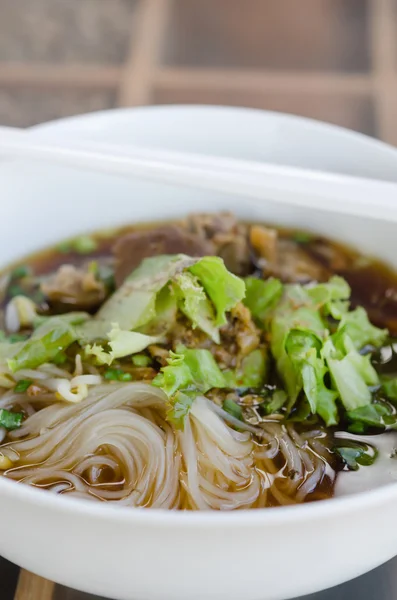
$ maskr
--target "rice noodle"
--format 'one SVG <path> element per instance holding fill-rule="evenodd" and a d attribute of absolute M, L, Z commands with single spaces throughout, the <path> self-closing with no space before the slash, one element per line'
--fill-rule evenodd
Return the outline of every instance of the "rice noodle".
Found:
<path fill-rule="evenodd" d="M 175 450 L 175 435 L 166 423 L 162 429 L 150 420 L 140 415 L 136 409 L 141 406 L 152 407 L 163 406 L 165 401 L 163 392 L 145 384 L 134 383 L 129 385 L 97 386 L 85 402 L 71 407 L 59 404 L 45 408 L 26 420 L 21 429 L 10 434 L 11 441 L 3 447 L 4 455 L 13 461 L 16 452 L 19 457 L 16 468 L 9 470 L 6 476 L 35 485 L 54 483 L 57 491 L 59 482 L 70 482 L 73 486 L 71 492 L 64 488 L 62 493 L 88 493 L 102 499 L 112 499 L 133 506 L 157 505 L 166 508 L 176 507 L 179 493 L 179 482 L 178 478 L 180 458 Z M 106 467 L 119 476 L 118 489 L 112 494 L 86 479 L 86 472 L 95 467 L 99 473 Z"/>
<path fill-rule="evenodd" d="M 22 407 L 28 417 L 19 429 L 10 432 L 0 448 L 4 465 L 14 465 L 3 474 L 9 478 L 66 495 L 111 502 L 133 507 L 152 507 L 168 509 L 229 510 L 265 506 L 269 503 L 287 504 L 303 501 L 321 481 L 325 472 L 325 462 L 313 445 L 320 445 L 324 456 L 327 451 L 318 439 L 321 433 L 309 439 L 275 421 L 267 421 L 255 426 L 241 422 L 204 397 L 197 397 L 192 406 L 183 431 L 176 431 L 166 420 L 167 397 L 160 389 L 145 383 L 102 383 L 101 377 L 94 372 L 84 374 L 82 364 L 77 360 L 74 375 L 52 365 L 46 365 L 28 372 L 31 379 L 50 391 L 37 397 L 6 390 L 0 398 L 0 408 Z M 0 445 L 4 440 L 4 433 L 0 429 Z"/>
<path fill-rule="evenodd" d="M 306 496 L 311 492 L 313 492 L 322 478 L 323 472 L 321 461 L 317 459 L 313 459 L 313 471 L 299 487 L 295 498 L 299 501 L 303 501 Z"/>
<path fill-rule="evenodd" d="M 244 439 L 237 440 L 234 436 L 235 432 L 226 425 L 219 417 L 213 409 L 213 404 L 203 397 L 198 397 L 191 408 L 191 416 L 186 424 L 184 432 L 179 434 L 187 475 L 186 491 L 194 506 L 200 509 L 232 509 L 252 506 L 258 498 L 260 490 L 260 479 L 253 467 L 253 443 L 249 435 L 245 434 Z M 212 483 L 217 475 L 219 480 L 218 486 Z"/>

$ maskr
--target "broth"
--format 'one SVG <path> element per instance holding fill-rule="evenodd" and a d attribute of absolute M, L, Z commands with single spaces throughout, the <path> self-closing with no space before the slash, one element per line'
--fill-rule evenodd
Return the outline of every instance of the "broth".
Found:
<path fill-rule="evenodd" d="M 274 412 L 266 412 L 285 387 L 272 344 L 271 328 L 263 329 L 247 308 L 232 308 L 226 324 L 219 328 L 220 342 L 214 343 L 209 329 L 191 326 L 185 298 L 184 312 L 180 307 L 165 341 L 154 341 L 137 352 L 116 358 L 111 364 L 99 363 L 99 354 L 87 354 L 93 347 L 76 339 L 46 364 L 23 368 L 14 374 L 7 366 L 0 375 L 0 410 L 22 415 L 23 423 L 9 429 L 0 448 L 0 468 L 5 476 L 63 494 L 68 494 L 131 505 L 187 509 L 263 507 L 321 500 L 333 496 L 337 472 L 371 468 L 371 434 L 380 432 L 368 422 L 347 418 L 338 401 L 339 423 L 326 427 L 323 418 L 309 412 L 306 388 L 300 391 L 291 410 L 286 399 Z M 135 257 L 180 253 L 156 250 L 180 245 L 184 255 L 191 244 L 199 255 L 220 255 L 228 268 L 240 277 L 298 285 L 304 291 L 339 274 L 351 286 L 351 307 L 364 307 L 373 325 L 388 329 L 391 337 L 378 348 L 363 348 L 362 353 L 368 352 L 379 376 L 397 376 L 397 361 L 392 338 L 397 335 L 397 273 L 378 261 L 361 255 L 350 248 L 306 232 L 239 223 L 229 215 L 195 217 L 191 221 L 126 227 L 70 240 L 25 259 L 4 272 L 0 316 L 7 340 L 22 344 L 45 319 L 83 311 L 94 318 L 122 285 L 123 271 L 136 271 Z M 181 431 L 160 407 L 160 391 L 152 385 L 171 363 L 180 346 L 210 353 L 223 373 L 236 377 L 247 354 L 241 354 L 243 345 L 252 343 L 252 352 L 262 353 L 266 359 L 267 376 L 260 386 L 216 385 L 196 399 Z M 31 323 L 20 321 L 18 329 L 9 326 L 16 297 L 30 297 L 35 303 L 36 316 Z M 376 406 L 387 406 L 387 418 L 380 421 L 383 431 L 394 426 L 393 401 L 383 396 L 378 385 L 372 386 Z M 363 427 L 367 436 L 363 442 L 350 432 L 341 453 L 334 448 L 341 445 L 339 432 L 355 428 Z M 102 405 L 114 427 L 101 438 L 101 432 L 107 426 L 104 415 L 94 412 Z M 336 394 L 333 378 L 327 372 L 321 384 Z M 88 422 L 98 434 L 98 443 L 89 442 Z M 324 316 L 332 334 L 337 328 L 337 320 Z M 150 470 L 155 464 L 162 474 L 160 483 Z M 135 327 L 138 333 L 151 336 L 151 330 Z M 138 440 L 149 435 L 144 448 Z M 228 229 L 221 224 L 229 219 L 232 226 Z M 153 389 L 154 398 L 149 398 L 148 385 Z M 85 448 L 82 456 L 76 449 L 79 445 Z M 103 353 L 109 352 L 109 346 L 102 344 Z M 121 439 L 124 428 L 128 441 Z M 209 287 L 203 286 L 210 299 Z M 188 386 L 183 394 L 192 392 Z"/>
<path fill-rule="evenodd" d="M 323 237 L 296 230 L 272 226 L 272 229 L 277 230 L 281 239 L 292 240 L 298 249 L 302 249 L 311 257 L 322 265 L 331 273 L 343 276 L 349 283 L 352 291 L 351 300 L 353 306 L 363 306 L 371 316 L 371 321 L 381 327 L 388 327 L 392 336 L 397 336 L 397 273 L 389 266 L 375 258 L 361 255 L 349 246 L 334 242 Z M 151 229 L 157 227 L 158 223 L 143 224 L 126 226 L 110 231 L 105 230 L 90 234 L 89 238 L 95 241 L 96 249 L 86 253 L 78 253 L 72 249 L 68 250 L 68 241 L 62 242 L 56 246 L 36 253 L 17 263 L 13 266 L 29 265 L 37 276 L 50 274 L 65 263 L 80 267 L 90 261 L 106 261 L 112 258 L 112 248 L 119 238 L 127 234 Z M 252 272 L 255 272 L 255 264 L 252 264 Z"/>

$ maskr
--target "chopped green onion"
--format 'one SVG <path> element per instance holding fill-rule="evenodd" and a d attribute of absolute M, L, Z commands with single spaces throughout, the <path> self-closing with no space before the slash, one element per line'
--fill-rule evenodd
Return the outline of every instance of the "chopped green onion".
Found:
<path fill-rule="evenodd" d="M 66 253 L 75 252 L 79 254 L 88 254 L 95 251 L 99 245 L 97 243 L 92 237 L 85 235 L 76 238 L 72 240 L 64 241 L 57 245 L 56 249 L 62 253 Z"/>
<path fill-rule="evenodd" d="M 131 374 L 120 369 L 107 369 L 104 374 L 105 379 L 109 381 L 124 381 L 122 382 L 130 381 L 132 380 L 132 376 Z"/>
<path fill-rule="evenodd" d="M 12 280 L 13 279 L 20 279 L 25 277 L 31 274 L 32 270 L 29 266 L 25 265 L 23 265 L 16 267 L 11 273 Z"/>
<path fill-rule="evenodd" d="M 130 381 L 132 380 L 132 376 L 131 374 L 127 372 L 124 372 L 119 375 L 118 379 L 123 382 Z"/>
<path fill-rule="evenodd" d="M 2 330 L 0 330 L 0 342 L 16 343 L 18 342 L 27 340 L 30 336 L 27 334 L 14 333 L 7 336 L 5 332 Z"/>
<path fill-rule="evenodd" d="M 66 254 L 71 252 L 72 250 L 71 243 L 68 241 L 64 241 L 66 242 L 61 242 L 61 243 L 57 245 L 56 249 L 61 253 Z"/>
<path fill-rule="evenodd" d="M 113 381 L 117 381 L 119 376 L 119 371 L 115 369 L 107 369 L 104 374 L 105 379 L 108 380 Z"/>
<path fill-rule="evenodd" d="M 13 284 L 8 287 L 8 295 L 12 298 L 20 295 L 25 296 L 26 296 L 26 292 L 24 290 L 20 285 L 16 284 Z"/>
<path fill-rule="evenodd" d="M 22 379 L 15 385 L 14 390 L 17 393 L 24 393 L 29 388 L 32 383 L 32 381 L 27 379 L 26 380 Z"/>
<path fill-rule="evenodd" d="M 234 417 L 240 420 L 242 420 L 243 415 L 241 406 L 238 405 L 234 400 L 230 398 L 226 398 L 223 403 L 223 409 L 228 413 Z"/>
<path fill-rule="evenodd" d="M 364 423 L 359 421 L 355 421 L 348 426 L 348 432 L 355 434 L 365 434 L 367 430 L 368 426 Z"/>
<path fill-rule="evenodd" d="M 11 343 L 16 343 L 18 342 L 27 340 L 29 337 L 29 335 L 27 334 L 13 333 L 15 334 L 11 334 L 8 338 L 8 341 Z"/>
<path fill-rule="evenodd" d="M 334 451 L 338 454 L 345 464 L 349 470 L 355 471 L 359 469 L 359 466 L 368 466 L 373 464 L 377 456 L 377 452 L 375 450 L 373 454 L 367 451 L 372 448 L 368 447 L 366 448 L 358 444 L 351 443 L 351 445 L 343 447 L 334 447 Z"/>
<path fill-rule="evenodd" d="M 151 358 L 143 354 L 137 354 L 133 356 L 132 357 L 132 361 L 134 365 L 134 366 L 141 367 L 145 367 L 149 366 L 151 362 Z"/>
<path fill-rule="evenodd" d="M 310 234 L 305 232 L 296 231 L 293 235 L 293 240 L 298 243 L 302 244 L 306 244 L 311 242 L 313 240 L 313 236 Z"/>
<path fill-rule="evenodd" d="M 97 242 L 90 236 L 81 236 L 72 241 L 72 246 L 73 250 L 80 254 L 88 254 L 96 250 L 98 246 Z"/>
<path fill-rule="evenodd" d="M 9 411 L 5 409 L 0 409 L 0 427 L 2 427 L 9 431 L 19 428 L 21 426 L 23 418 L 23 413 L 14 413 Z"/>

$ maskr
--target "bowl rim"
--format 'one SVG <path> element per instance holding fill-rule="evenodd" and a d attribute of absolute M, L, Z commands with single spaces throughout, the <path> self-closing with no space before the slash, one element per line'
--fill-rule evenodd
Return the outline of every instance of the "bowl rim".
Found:
<path fill-rule="evenodd" d="M 326 517 L 335 517 L 373 508 L 397 498 L 397 482 L 393 482 L 375 489 L 350 495 L 313 502 L 285 506 L 227 511 L 190 511 L 116 506 L 106 502 L 95 503 L 81 498 L 71 498 L 66 495 L 58 495 L 7 479 L 0 476 L 0 496 L 5 492 L 11 498 L 34 505 L 40 509 L 54 510 L 62 514 L 76 514 L 80 517 L 97 519 L 101 518 L 130 525 L 138 524 L 152 526 L 202 528 L 203 526 L 240 527 L 276 526 L 306 520 L 320 520 Z"/>
<path fill-rule="evenodd" d="M 397 498 L 397 482 L 392 482 L 375 489 L 354 494 L 320 501 L 287 506 L 229 511 L 183 511 L 159 509 L 147 509 L 113 505 L 106 502 L 94 503 L 83 499 L 57 495 L 10 480 L 0 476 L 0 495 L 6 494 L 9 499 L 30 503 L 41 509 L 53 510 L 63 514 L 75 514 L 80 517 L 106 519 L 131 525 L 135 524 L 148 526 L 182 528 L 201 528 L 205 526 L 230 527 L 244 527 L 277 526 L 303 520 L 316 520 L 371 508 Z M 291 123 L 327 134 L 337 135 L 341 143 L 347 138 L 388 155 L 397 161 L 397 149 L 381 141 L 361 133 L 321 121 L 286 113 L 241 107 L 187 104 L 122 108 L 100 111 L 54 120 L 33 126 L 29 129 L 32 134 L 46 132 L 55 134 L 71 126 L 85 126 L 108 121 L 123 115 L 126 119 L 130 113 L 152 114 L 182 111 L 208 113 L 221 112 L 236 116 L 255 115 L 259 117 L 265 115 L 279 123 Z"/>
<path fill-rule="evenodd" d="M 397 160 L 397 148 L 369 135 L 334 124 L 315 119 L 287 113 L 240 106 L 187 104 L 161 104 L 148 106 L 124 107 L 96 111 L 48 121 L 30 127 L 29 131 L 33 133 L 55 133 L 71 126 L 85 127 L 94 124 L 96 120 L 99 124 L 118 117 L 127 117 L 131 114 L 149 115 L 158 113 L 179 112 L 199 112 L 203 114 L 218 113 L 228 113 L 232 116 L 241 117 L 252 115 L 258 117 L 265 116 L 280 123 L 293 124 L 310 128 L 325 134 L 338 135 L 342 142 L 342 138 L 349 139 L 373 148 L 384 153 Z"/>

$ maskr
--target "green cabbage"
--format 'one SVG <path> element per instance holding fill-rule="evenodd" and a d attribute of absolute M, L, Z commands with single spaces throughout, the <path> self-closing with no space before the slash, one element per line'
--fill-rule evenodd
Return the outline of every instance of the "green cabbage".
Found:
<path fill-rule="evenodd" d="M 273 312 L 270 326 L 271 344 L 271 350 L 276 363 L 278 372 L 284 382 L 289 399 L 288 404 L 289 410 L 293 407 L 302 388 L 302 379 L 296 365 L 288 354 L 286 344 L 289 335 L 292 330 L 299 330 L 313 335 L 320 340 L 320 345 L 326 334 L 326 325 L 323 318 L 305 289 L 299 285 L 286 285 L 283 297 Z"/>
<path fill-rule="evenodd" d="M 214 308 L 197 278 L 189 272 L 185 272 L 176 276 L 175 283 L 175 288 L 178 300 L 179 307 L 191 322 L 193 328 L 199 327 L 203 331 L 216 343 L 219 344 L 220 340 L 219 328 L 216 324 L 216 320 Z"/>
<path fill-rule="evenodd" d="M 92 345 L 88 345 L 84 348 L 86 357 L 93 356 L 98 365 L 111 365 L 115 359 L 132 355 L 140 352 L 152 344 L 158 343 L 163 341 L 162 337 L 150 336 L 137 332 L 121 330 L 118 324 L 113 324 L 112 328 L 108 334 L 108 341 L 109 351 L 102 346 L 97 344 Z"/>
<path fill-rule="evenodd" d="M 36 329 L 32 336 L 26 341 L 18 344 L 17 350 L 7 362 L 10 369 L 13 373 L 23 368 L 33 369 L 44 363 L 51 362 L 62 351 L 66 349 L 78 339 L 77 329 L 61 316 L 50 318 Z"/>
<path fill-rule="evenodd" d="M 313 414 L 317 413 L 322 417 L 327 426 L 335 425 L 338 421 L 338 412 L 336 404 L 337 392 L 328 388 L 324 382 L 324 377 L 327 371 L 324 361 L 320 356 L 320 352 L 322 345 L 322 341 L 314 334 L 307 331 L 295 330 L 291 330 L 288 335 L 285 344 L 287 354 L 295 370 L 294 382 L 296 386 L 294 397 L 297 397 L 302 387 L 308 401 Z"/>
<path fill-rule="evenodd" d="M 176 318 L 176 299 L 180 308 L 192 322 L 210 336 L 215 342 L 219 343 L 219 327 L 226 322 L 226 313 L 245 297 L 245 285 L 243 281 L 226 270 L 223 260 L 217 257 L 192 258 L 182 254 L 157 256 L 144 259 L 139 267 L 127 278 L 123 284 L 103 305 L 94 319 L 80 328 L 80 336 L 86 343 L 106 339 L 105 335 L 109 331 L 111 323 L 117 322 L 122 330 L 139 330 L 144 333 L 151 333 L 155 330 L 171 328 Z"/>
<path fill-rule="evenodd" d="M 267 374 L 268 362 L 268 355 L 265 348 L 258 348 L 250 353 L 241 360 L 241 365 L 234 370 L 230 369 L 223 372 L 226 383 L 225 387 L 233 389 L 257 388 L 261 388 L 265 382 Z"/>
<path fill-rule="evenodd" d="M 363 406 L 370 404 L 372 400 L 372 395 L 368 386 L 378 385 L 379 381 L 377 374 L 370 361 L 370 356 L 363 356 L 358 353 L 351 338 L 346 334 L 341 334 L 336 338 L 327 340 L 324 345 L 321 352 L 322 356 L 328 367 L 335 387 L 344 406 L 347 411 L 352 411 Z"/>
<path fill-rule="evenodd" d="M 364 308 L 360 307 L 343 315 L 339 325 L 339 329 L 343 328 L 346 333 L 353 342 L 356 348 L 359 350 L 367 345 L 371 345 L 375 347 L 380 347 L 384 342 L 388 334 L 387 330 L 376 327 L 370 323 L 367 313 Z"/>
<path fill-rule="evenodd" d="M 253 277 L 245 278 L 246 292 L 244 303 L 250 311 L 253 318 L 263 326 L 272 309 L 280 299 L 283 291 L 283 285 L 278 279 L 270 278 L 264 281 Z"/>
<path fill-rule="evenodd" d="M 136 329 L 145 325 L 156 317 L 156 301 L 157 295 L 175 275 L 194 263 L 195 259 L 182 255 L 162 255 L 144 259 L 138 268 L 127 278 L 123 284 L 103 305 L 96 315 L 96 320 L 108 323 L 117 322 L 122 330 Z"/>
<path fill-rule="evenodd" d="M 152 383 L 163 390 L 169 398 L 170 407 L 168 413 L 168 419 L 179 428 L 183 428 L 184 420 L 187 415 L 196 396 L 200 394 L 204 394 L 213 388 L 222 388 L 227 386 L 223 375 L 211 353 L 205 349 L 187 349 L 179 346 L 176 353 L 171 351 L 167 366 L 163 367 Z"/>
<path fill-rule="evenodd" d="M 288 395 L 287 412 L 291 411 L 297 402 L 307 401 L 311 412 L 320 415 L 327 425 L 336 425 L 339 420 L 338 401 L 349 413 L 372 403 L 372 386 L 379 386 L 379 378 L 371 362 L 371 356 L 359 354 L 359 350 L 368 344 L 378 346 L 382 344 L 387 334 L 385 330 L 378 329 L 369 322 L 366 311 L 362 308 L 349 311 L 350 287 L 341 277 L 332 277 L 329 282 L 315 285 L 285 285 L 281 299 L 272 310 L 270 316 L 270 342 L 272 354 L 276 362 L 277 370 L 284 384 Z"/>
<path fill-rule="evenodd" d="M 196 263 L 187 269 L 197 277 L 214 306 L 216 311 L 216 325 L 221 326 L 227 323 L 226 313 L 238 304 L 245 296 L 245 285 L 243 280 L 229 272 L 226 268 L 222 259 L 214 256 L 200 258 Z"/>

